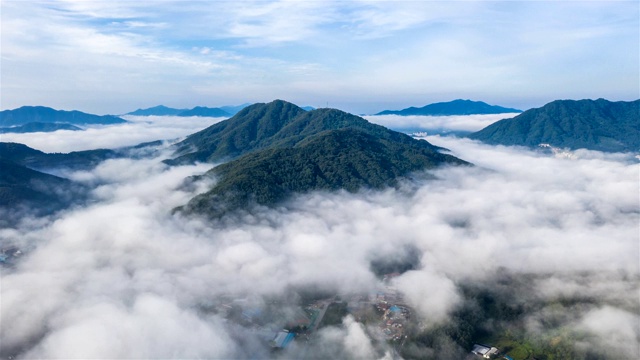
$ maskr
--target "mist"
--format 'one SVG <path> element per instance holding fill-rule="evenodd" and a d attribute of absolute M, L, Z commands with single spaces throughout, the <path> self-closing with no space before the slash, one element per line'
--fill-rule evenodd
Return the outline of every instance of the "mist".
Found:
<path fill-rule="evenodd" d="M 374 115 L 364 116 L 368 121 L 396 130 L 412 130 L 410 131 L 422 130 L 426 131 L 430 130 L 468 132 L 473 132 L 478 131 L 495 122 L 504 119 L 512 118 L 520 114 L 518 113 L 505 113 L 501 114 L 465 115 L 441 116 L 421 116 L 413 115 L 409 116 L 393 115 Z"/>
<path fill-rule="evenodd" d="M 220 313 L 205 310 L 223 298 L 240 299 L 265 304 L 277 301 L 283 313 L 295 307 L 300 289 L 318 289 L 342 296 L 371 293 L 384 284 L 370 264 L 381 259 L 404 259 L 407 249 L 416 254 L 415 266 L 392 280 L 392 285 L 403 294 L 418 320 L 417 333 L 441 334 L 415 346 L 415 355 L 437 358 L 459 358 L 470 352 L 436 330 L 454 325 L 460 313 L 478 311 L 478 299 L 487 297 L 524 308 L 516 328 L 531 335 L 559 328 L 581 334 L 574 350 L 579 355 L 595 351 L 603 356 L 637 358 L 640 341 L 638 292 L 640 288 L 639 177 L 640 166 L 632 154 L 608 154 L 580 150 L 566 158 L 520 148 L 487 146 L 470 140 L 435 136 L 426 139 L 477 166 L 438 168 L 428 174 L 383 191 L 319 192 L 299 195 L 274 208 L 258 207 L 213 221 L 170 213 L 212 184 L 204 182 L 185 188 L 184 178 L 203 173 L 213 165 L 168 167 L 161 162 L 170 155 L 167 148 L 156 159 L 108 159 L 93 170 L 70 174 L 72 179 L 93 186 L 94 203 L 70 210 L 48 219 L 24 219 L 23 226 L 0 230 L 1 246 L 18 246 L 24 253 L 14 266 L 2 268 L 0 358 L 266 358 L 275 357 L 392 358 L 393 350 L 371 329 L 349 316 L 336 325 L 321 329 L 313 345 L 298 342 L 281 353 L 273 353 L 254 330 L 228 322 Z M 81 150 L 85 140 L 58 133 L 34 135 L 30 146 L 49 151 Z M 135 123 L 143 133 L 135 135 L 150 141 L 158 127 Z M 502 320 L 478 313 L 487 332 Z M 195 123 L 172 131 L 171 136 L 184 136 Z"/>
<path fill-rule="evenodd" d="M 137 144 L 159 140 L 171 140 L 184 137 L 227 118 L 165 116 L 139 116 L 125 115 L 121 117 L 129 122 L 127 123 L 111 125 L 91 125 L 80 131 L 59 130 L 54 132 L 44 133 L 28 133 L 24 134 L 8 133 L 2 135 L 2 142 L 17 142 L 45 152 L 64 152 L 90 150 L 100 148 L 113 148 L 138 145 Z"/>

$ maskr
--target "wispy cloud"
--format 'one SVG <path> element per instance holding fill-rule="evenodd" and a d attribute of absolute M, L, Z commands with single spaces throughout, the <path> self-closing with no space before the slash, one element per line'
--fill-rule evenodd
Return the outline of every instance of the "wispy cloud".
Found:
<path fill-rule="evenodd" d="M 389 2 L 385 1 L 331 2 L 302 1 L 210 2 L 189 1 L 121 2 L 54 1 L 38 3 L 12 1 L 2 3 L 3 49 L 3 108 L 35 103 L 67 108 L 85 106 L 95 112 L 119 112 L 122 107 L 136 106 L 133 101 L 159 103 L 172 100 L 187 106 L 202 105 L 213 97 L 228 104 L 286 98 L 297 102 L 308 103 L 341 100 L 347 111 L 372 113 L 376 102 L 394 103 L 398 107 L 465 97 L 521 108 L 541 105 L 556 98 L 604 97 L 627 100 L 637 97 L 638 57 L 638 44 L 638 6 L 636 2 Z"/>

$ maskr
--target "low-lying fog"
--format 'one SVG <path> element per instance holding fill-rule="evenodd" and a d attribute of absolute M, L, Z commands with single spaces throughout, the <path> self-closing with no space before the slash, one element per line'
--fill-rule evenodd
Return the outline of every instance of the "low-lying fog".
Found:
<path fill-rule="evenodd" d="M 575 347 L 597 346 L 603 356 L 635 358 L 639 355 L 640 215 L 638 178 L 640 167 L 632 155 L 577 151 L 565 158 L 518 148 L 496 147 L 451 137 L 427 137 L 428 141 L 477 166 L 433 170 L 434 180 L 404 183 L 400 188 L 377 192 L 303 194 L 275 209 L 258 209 L 253 213 L 213 222 L 171 215 L 171 209 L 187 202 L 198 190 L 181 187 L 184 177 L 205 172 L 209 165 L 167 167 L 160 162 L 167 156 L 140 160 L 108 160 L 90 172 L 74 172 L 72 179 L 95 185 L 96 201 L 87 207 L 72 209 L 46 221 L 26 218 L 19 228 L 0 230 L 0 246 L 17 245 L 25 253 L 13 267 L 2 269 L 0 357 L 112 359 L 127 358 L 222 358 L 328 356 L 366 358 L 398 355 L 373 339 L 366 328 L 348 316 L 342 328 L 324 328 L 311 348 L 293 347 L 289 353 L 271 353 L 253 334 L 201 309 L 219 297 L 284 298 L 295 288 L 316 288 L 344 294 L 372 292 L 381 281 L 370 269 L 373 260 L 402 258 L 410 248 L 418 252 L 419 266 L 395 278 L 394 284 L 417 313 L 425 329 L 452 321 L 451 313 L 467 302 L 460 285 L 474 283 L 490 288 L 501 275 L 528 281 L 502 293 L 513 301 L 551 303 L 555 299 L 592 299 L 587 303 L 561 308 L 563 328 L 582 334 Z M 202 128 L 201 119 L 177 118 L 148 123 L 136 120 L 136 135 L 126 125 L 85 131 L 30 135 L 29 141 L 18 136 L 2 141 L 21 141 L 43 151 L 65 151 L 126 145 L 137 142 L 182 136 Z M 557 320 L 558 308 L 534 306 L 526 317 L 526 330 L 532 333 L 546 331 L 550 317 Z M 454 349 L 448 356 L 455 358 L 471 349 Z"/>
<path fill-rule="evenodd" d="M 47 133 L 7 133 L 2 135 L 2 142 L 17 142 L 45 152 L 65 152 L 88 150 L 100 148 L 112 148 L 130 146 L 157 140 L 170 140 L 183 137 L 203 129 L 227 118 L 162 116 L 138 116 L 126 115 L 121 117 L 129 122 L 127 123 L 111 125 L 89 125 L 82 131 L 61 130 Z"/>

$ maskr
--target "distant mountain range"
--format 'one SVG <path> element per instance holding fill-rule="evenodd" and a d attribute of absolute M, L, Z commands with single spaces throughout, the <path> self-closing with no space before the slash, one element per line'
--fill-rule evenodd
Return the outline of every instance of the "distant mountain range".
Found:
<path fill-rule="evenodd" d="M 387 110 L 380 112 L 374 115 L 395 115 L 408 116 L 412 115 L 435 116 L 467 115 L 478 114 L 519 113 L 523 111 L 517 109 L 501 107 L 502 106 L 490 105 L 481 101 L 475 101 L 458 99 L 448 102 L 443 102 L 430 104 L 419 108 L 415 107 L 411 107 L 400 110 Z"/>
<path fill-rule="evenodd" d="M 236 106 L 226 106 L 213 108 L 198 106 L 191 109 L 177 109 L 168 107 L 161 105 L 145 109 L 138 109 L 125 115 L 146 116 L 183 116 L 185 117 L 190 116 L 213 117 L 229 117 L 234 115 L 241 110 L 250 104 L 243 104 Z"/>
<path fill-rule="evenodd" d="M 613 152 L 640 151 L 640 100 L 628 102 L 621 101 L 613 102 L 603 99 L 596 100 L 556 100 L 541 107 L 528 110 L 514 118 L 501 120 L 479 131 L 469 135 L 469 138 L 479 140 L 489 144 L 516 145 L 532 147 L 536 147 L 541 144 L 548 144 L 554 147 L 574 149 L 584 148 L 594 150 Z"/>
<path fill-rule="evenodd" d="M 207 176 L 217 176 L 220 180 L 207 192 L 196 197 L 179 210 L 216 217 L 230 210 L 245 208 L 250 204 L 271 205 L 286 199 L 291 193 L 302 193 L 314 190 L 333 190 L 342 189 L 353 191 L 363 188 L 379 188 L 395 185 L 398 179 L 413 172 L 445 164 L 468 164 L 450 155 L 441 154 L 438 148 L 425 141 L 372 124 L 362 118 L 334 109 L 323 109 L 308 111 L 288 102 L 277 100 L 267 104 L 255 104 L 244 109 L 232 118 L 214 125 L 190 136 L 178 145 L 175 158 L 168 162 L 173 164 L 201 161 L 215 162 L 224 159 L 235 159 L 212 169 Z"/>
<path fill-rule="evenodd" d="M 46 153 L 18 143 L 0 142 L 0 228 L 13 226 L 27 213 L 33 215 L 41 216 L 50 214 L 76 204 L 81 204 L 89 198 L 89 187 L 55 175 L 64 170 L 90 170 L 105 160 L 124 157 L 133 158 L 150 155 L 153 147 L 159 142 L 147 143 L 132 147 L 123 148 L 115 150 L 101 149 L 63 153 Z"/>
<path fill-rule="evenodd" d="M 80 203 L 87 199 L 89 189 L 85 186 L 61 177 L 47 173 L 47 169 L 88 169 L 109 158 L 115 156 L 115 152 L 111 150 L 95 150 L 63 154 L 48 154 L 21 144 L 0 142 L 0 214 L 0 227 L 14 226 L 26 213 L 39 216 L 47 215 L 72 205 Z"/>
<path fill-rule="evenodd" d="M 182 112 L 189 110 L 187 109 L 177 109 L 168 107 L 161 105 L 153 107 L 144 109 L 138 109 L 134 111 L 128 113 L 125 115 L 146 116 L 175 116 Z"/>
<path fill-rule="evenodd" d="M 77 111 L 72 111 L 56 110 L 48 107 L 38 106 L 24 106 L 16 109 L 0 111 L 0 126 L 5 127 L 25 125 L 29 123 L 63 123 L 75 125 L 90 125 L 101 124 L 105 125 L 112 124 L 126 123 L 127 121 L 116 116 L 108 115 L 100 116 Z"/>
<path fill-rule="evenodd" d="M 23 125 L 16 126 L 10 127 L 0 127 L 0 133 L 22 133 L 45 132 L 52 132 L 60 130 L 66 130 L 77 131 L 83 129 L 72 124 L 64 123 L 57 123 L 35 122 L 30 122 Z"/>

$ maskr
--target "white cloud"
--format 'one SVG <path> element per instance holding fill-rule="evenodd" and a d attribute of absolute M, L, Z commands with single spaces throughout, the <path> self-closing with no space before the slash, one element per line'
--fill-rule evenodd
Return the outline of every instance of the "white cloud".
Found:
<path fill-rule="evenodd" d="M 500 120 L 514 117 L 518 115 L 517 113 L 510 113 L 506 114 L 472 115 L 454 116 L 411 116 L 389 115 L 374 115 L 364 116 L 368 121 L 393 129 L 431 130 L 445 129 L 452 131 L 469 131 L 471 132 L 480 130 L 493 123 Z"/>
<path fill-rule="evenodd" d="M 397 190 L 303 194 L 275 209 L 256 209 L 255 213 L 214 221 L 170 215 L 171 208 L 181 205 L 202 188 L 194 190 L 181 188 L 183 178 L 206 171 L 207 166 L 166 167 L 157 159 L 107 161 L 93 171 L 74 174 L 77 180 L 101 184 L 95 191 L 96 201 L 87 207 L 71 210 L 40 226 L 0 232 L 0 242 L 19 244 L 26 252 L 14 269 L 3 269 L 0 337 L 5 352 L 20 353 L 25 357 L 247 357 L 236 333 L 249 341 L 256 335 L 246 334 L 200 308 L 222 295 L 240 297 L 282 294 L 293 287 L 332 289 L 345 294 L 371 291 L 381 285 L 371 270 L 371 259 L 395 257 L 403 247 L 415 248 L 420 257 L 419 267 L 398 277 L 395 284 L 425 324 L 446 322 L 449 315 L 463 299 L 458 286 L 463 281 L 489 282 L 500 267 L 513 274 L 537 274 L 542 279 L 531 284 L 538 296 L 551 300 L 564 294 L 585 294 L 607 304 L 602 310 L 587 314 L 578 326 L 586 327 L 597 337 L 611 336 L 634 345 L 631 319 L 637 315 L 638 263 L 638 164 L 625 155 L 578 151 L 574 159 L 557 158 L 517 148 L 493 147 L 462 139 L 430 137 L 431 141 L 478 165 L 474 167 L 443 168 L 433 172 L 434 179 L 406 184 Z M 324 339 L 340 354 L 383 356 L 367 330 L 347 317 L 343 330 L 326 330 Z M 593 329 L 599 318 L 611 319 L 599 330 Z"/>
<path fill-rule="evenodd" d="M 145 142 L 160 140 L 174 140 L 192 134 L 227 118 L 191 117 L 163 116 L 124 116 L 123 118 L 131 122 L 122 124 L 103 126 L 91 126 L 82 131 L 70 131 L 64 130 L 48 133 L 29 133 L 25 134 L 9 133 L 2 135 L 2 142 L 17 142 L 45 152 L 66 152 L 86 150 L 101 148 L 110 148 L 132 146 Z"/>

